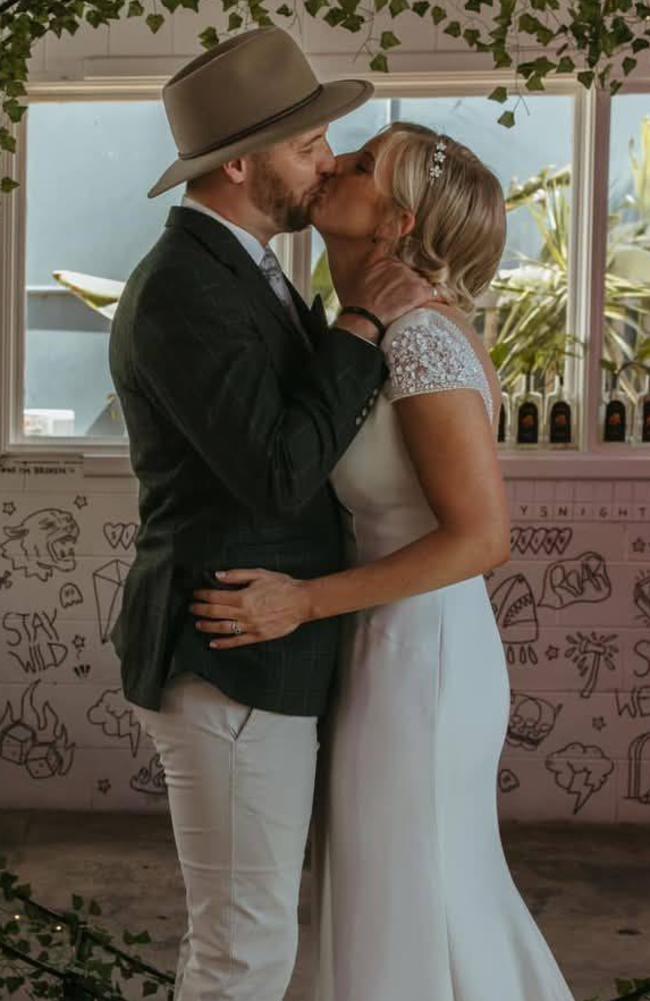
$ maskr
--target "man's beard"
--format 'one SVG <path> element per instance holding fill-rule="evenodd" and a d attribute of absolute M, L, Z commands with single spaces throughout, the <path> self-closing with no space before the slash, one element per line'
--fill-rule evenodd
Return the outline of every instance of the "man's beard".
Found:
<path fill-rule="evenodd" d="M 251 187 L 251 199 L 256 208 L 274 221 L 280 232 L 295 232 L 305 229 L 310 223 L 313 204 L 322 189 L 318 187 L 305 194 L 301 203 L 295 200 L 291 189 L 272 166 L 267 153 L 252 154 L 254 165 Z"/>

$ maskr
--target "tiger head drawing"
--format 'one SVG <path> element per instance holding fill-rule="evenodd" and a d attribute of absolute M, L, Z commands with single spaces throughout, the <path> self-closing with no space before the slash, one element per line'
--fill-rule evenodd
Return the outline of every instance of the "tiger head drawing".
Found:
<path fill-rule="evenodd" d="M 66 572 L 74 571 L 76 564 L 75 548 L 79 535 L 79 526 L 69 512 L 57 509 L 43 509 L 27 516 L 19 525 L 3 527 L 7 540 L 0 545 L 0 552 L 4 558 L 10 561 L 14 571 L 24 570 L 26 577 L 36 577 L 43 581 L 50 580 L 55 570 Z"/>

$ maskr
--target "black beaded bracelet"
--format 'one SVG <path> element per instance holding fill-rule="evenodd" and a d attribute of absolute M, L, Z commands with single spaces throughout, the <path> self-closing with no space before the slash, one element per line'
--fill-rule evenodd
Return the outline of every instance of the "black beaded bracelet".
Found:
<path fill-rule="evenodd" d="M 377 328 L 380 339 L 384 336 L 387 328 L 376 315 L 363 307 L 355 306 L 344 306 L 339 313 L 339 317 L 346 313 L 355 315 L 359 315 L 368 320 Z"/>

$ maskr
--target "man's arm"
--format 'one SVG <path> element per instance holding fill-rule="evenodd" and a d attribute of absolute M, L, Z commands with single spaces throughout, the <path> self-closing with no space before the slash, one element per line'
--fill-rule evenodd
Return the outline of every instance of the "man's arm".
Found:
<path fill-rule="evenodd" d="M 322 486 L 366 418 L 386 374 L 382 352 L 361 338 L 335 328 L 324 334 L 289 395 L 281 391 L 264 339 L 225 292 L 222 314 L 217 313 L 213 300 L 197 282 L 175 270 L 158 275 L 139 312 L 133 348 L 134 369 L 141 384 L 217 476 L 244 505 L 260 510 L 289 513 L 305 504 Z"/>

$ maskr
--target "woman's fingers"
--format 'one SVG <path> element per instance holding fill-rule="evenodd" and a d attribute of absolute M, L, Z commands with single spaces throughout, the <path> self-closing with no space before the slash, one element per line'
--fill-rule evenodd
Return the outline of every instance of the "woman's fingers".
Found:
<path fill-rule="evenodd" d="M 227 635 L 233 635 L 233 629 L 232 622 L 236 622 L 243 632 L 247 631 L 247 624 L 240 619 L 235 618 L 231 618 L 220 621 L 204 620 L 199 620 L 196 624 L 197 630 L 210 634 Z"/>
<path fill-rule="evenodd" d="M 202 618 L 215 619 L 237 618 L 241 616 L 242 612 L 241 606 L 226 605 L 215 602 L 203 603 L 199 602 L 195 602 L 189 605 L 190 612 L 195 615 Z"/>
<path fill-rule="evenodd" d="M 225 639 L 214 640 L 209 643 L 210 648 L 217 649 L 230 649 L 236 647 L 241 647 L 247 645 L 251 645 L 260 641 L 261 637 L 252 634 L 242 634 L 241 636 Z"/>
<path fill-rule="evenodd" d="M 215 578 L 223 582 L 238 584 L 247 584 L 266 576 L 270 572 L 260 568 L 254 569 L 235 569 L 222 571 L 218 570 L 214 572 Z"/>

